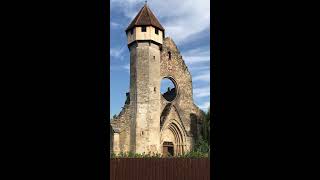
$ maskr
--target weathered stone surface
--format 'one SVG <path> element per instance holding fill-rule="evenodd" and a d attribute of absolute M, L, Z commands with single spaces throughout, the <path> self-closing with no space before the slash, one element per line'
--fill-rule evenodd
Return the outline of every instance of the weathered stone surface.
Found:
<path fill-rule="evenodd" d="M 119 137 L 119 147 L 117 147 L 113 146 L 114 151 L 114 152 L 119 151 L 129 151 L 130 145 L 130 107 L 129 105 L 125 105 L 124 107 L 117 117 L 111 121 L 111 125 L 112 127 L 118 135 Z M 116 151 L 114 148 L 117 148 Z"/>

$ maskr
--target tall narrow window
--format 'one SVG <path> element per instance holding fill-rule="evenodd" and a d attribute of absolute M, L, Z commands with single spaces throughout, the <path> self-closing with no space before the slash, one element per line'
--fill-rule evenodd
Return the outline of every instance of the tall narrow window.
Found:
<path fill-rule="evenodd" d="M 131 29 L 130 31 L 131 35 L 133 34 L 134 30 L 135 29 Z"/>
<path fill-rule="evenodd" d="M 159 32 L 157 28 L 155 28 L 155 34 L 159 34 Z"/>
<path fill-rule="evenodd" d="M 141 29 L 142 32 L 146 32 L 146 26 L 142 26 Z"/>
<path fill-rule="evenodd" d="M 170 61 L 171 59 L 171 52 L 168 52 L 168 55 Z"/>

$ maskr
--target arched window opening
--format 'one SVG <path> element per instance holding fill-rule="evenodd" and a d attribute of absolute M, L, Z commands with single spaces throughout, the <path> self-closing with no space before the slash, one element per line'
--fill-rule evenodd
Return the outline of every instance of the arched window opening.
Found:
<path fill-rule="evenodd" d="M 176 87 L 174 83 L 171 79 L 167 78 L 163 78 L 165 79 L 162 79 L 161 84 L 161 90 L 160 88 L 162 96 L 168 101 L 170 102 L 174 100 L 176 98 L 177 92 Z"/>

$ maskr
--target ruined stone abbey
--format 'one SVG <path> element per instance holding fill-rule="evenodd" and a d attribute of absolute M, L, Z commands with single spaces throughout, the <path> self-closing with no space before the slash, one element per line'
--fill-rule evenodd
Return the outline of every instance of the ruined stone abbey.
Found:
<path fill-rule="evenodd" d="M 110 122 L 110 138 L 111 142 L 110 147 L 114 153 L 125 152 L 129 151 L 139 153 L 156 153 L 176 155 L 190 151 L 200 135 L 201 127 L 201 123 L 204 117 L 203 112 L 194 104 L 193 99 L 192 77 L 178 49 L 173 40 L 169 37 L 165 37 L 165 30 L 146 4 L 145 4 L 131 23 L 126 30 L 128 48 L 130 52 L 130 91 L 127 95 L 127 99 L 121 112 Z M 165 78 L 171 80 L 175 87 L 162 95 L 160 91 L 161 80 Z"/>

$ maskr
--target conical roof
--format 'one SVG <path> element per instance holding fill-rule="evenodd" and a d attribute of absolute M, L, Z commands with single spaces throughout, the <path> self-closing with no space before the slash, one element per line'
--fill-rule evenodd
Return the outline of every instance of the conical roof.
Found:
<path fill-rule="evenodd" d="M 127 31 L 131 29 L 136 26 L 152 26 L 156 27 L 161 30 L 164 31 L 164 29 L 160 23 L 152 12 L 147 5 L 146 3 L 139 12 L 134 19 L 130 24 L 126 30 Z"/>

